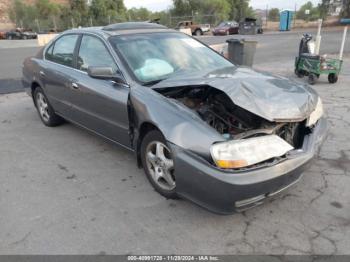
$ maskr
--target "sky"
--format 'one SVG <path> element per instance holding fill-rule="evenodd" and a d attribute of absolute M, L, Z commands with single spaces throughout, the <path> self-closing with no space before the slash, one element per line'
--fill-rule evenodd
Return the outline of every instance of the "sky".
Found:
<path fill-rule="evenodd" d="M 281 9 L 290 9 L 294 10 L 296 3 L 298 8 L 302 5 L 306 3 L 308 0 L 250 0 L 250 4 L 252 5 L 254 9 L 266 9 L 267 4 L 268 5 L 270 9 L 271 8 L 275 7 Z M 172 0 L 124 0 L 124 2 L 127 8 L 138 7 L 145 7 L 153 11 L 159 11 L 164 10 L 171 6 L 172 4 Z M 314 4 L 318 4 L 321 0 L 311 0 Z"/>

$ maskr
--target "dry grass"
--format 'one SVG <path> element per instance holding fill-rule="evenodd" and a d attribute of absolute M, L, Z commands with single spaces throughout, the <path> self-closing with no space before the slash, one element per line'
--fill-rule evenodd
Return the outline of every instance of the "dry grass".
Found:
<path fill-rule="evenodd" d="M 298 20 L 296 20 L 292 22 L 292 27 L 293 29 L 308 28 L 317 28 L 318 24 L 318 22 L 317 21 L 313 21 L 305 22 L 307 21 L 296 19 Z M 339 23 L 339 18 L 337 17 L 330 17 L 325 21 L 323 23 L 323 27 L 332 26 L 337 26 Z M 267 25 L 268 26 L 264 25 L 264 29 L 267 30 L 275 31 L 279 30 L 279 21 L 277 22 L 273 22 L 269 21 L 267 24 Z"/>

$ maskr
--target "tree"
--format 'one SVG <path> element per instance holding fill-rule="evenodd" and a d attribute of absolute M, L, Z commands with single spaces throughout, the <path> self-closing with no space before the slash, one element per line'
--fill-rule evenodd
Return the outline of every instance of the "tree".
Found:
<path fill-rule="evenodd" d="M 272 8 L 271 10 L 270 8 L 268 15 L 268 19 L 271 21 L 278 21 L 279 19 L 279 14 L 280 12 L 278 8 Z"/>
<path fill-rule="evenodd" d="M 94 20 L 98 25 L 102 25 L 111 23 L 115 22 L 119 22 L 126 21 L 126 9 L 124 5 L 123 0 L 92 0 L 89 10 L 89 14 Z"/>
<path fill-rule="evenodd" d="M 221 20 L 225 20 L 229 18 L 230 6 L 227 0 L 173 0 L 173 7 L 170 11 L 171 16 L 178 16 L 182 17 L 186 16 L 190 17 L 197 22 L 204 22 L 215 23 Z"/>
<path fill-rule="evenodd" d="M 76 26 L 84 26 L 88 25 L 88 8 L 86 0 L 70 0 L 69 2 L 69 6 L 70 6 L 68 14 L 71 16 L 71 20 L 73 17 L 73 22 L 74 22 Z"/>
<path fill-rule="evenodd" d="M 327 17 L 330 5 L 330 0 L 322 0 L 322 1 L 318 6 L 319 11 L 320 15 L 320 18 L 325 19 Z"/>
<path fill-rule="evenodd" d="M 249 0 L 225 0 L 229 3 L 230 7 L 230 18 L 237 21 L 241 21 L 243 19 L 247 17 L 251 17 L 254 18 L 255 16 L 254 10 L 253 10 L 251 6 L 249 6 Z"/>
<path fill-rule="evenodd" d="M 128 20 L 137 21 L 145 21 L 150 20 L 152 12 L 147 9 L 143 7 L 139 8 L 132 8 L 127 11 Z"/>
<path fill-rule="evenodd" d="M 318 7 L 314 7 L 311 1 L 309 1 L 300 8 L 296 15 L 297 19 L 300 19 L 308 21 L 311 20 L 311 21 L 316 20 L 321 17 L 319 8 Z M 306 10 L 309 10 L 309 14 L 306 13 Z"/>
<path fill-rule="evenodd" d="M 341 10 L 341 17 L 344 18 L 350 18 L 350 0 L 344 0 L 342 12 Z"/>
<path fill-rule="evenodd" d="M 22 2 L 22 0 L 15 0 L 12 6 L 9 11 L 10 19 L 18 25 L 16 26 L 34 29 L 36 29 L 39 31 L 43 28 L 47 29 L 56 27 L 56 17 L 60 14 L 61 6 L 55 3 L 48 0 L 36 0 L 33 5 L 28 5 Z M 40 18 L 40 23 L 38 22 Z"/>

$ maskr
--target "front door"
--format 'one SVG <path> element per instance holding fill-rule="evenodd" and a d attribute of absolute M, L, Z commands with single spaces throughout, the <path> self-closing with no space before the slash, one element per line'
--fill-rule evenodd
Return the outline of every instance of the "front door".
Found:
<path fill-rule="evenodd" d="M 103 41 L 97 37 L 90 35 L 83 35 L 77 57 L 77 68 L 71 76 L 71 86 L 73 87 L 72 100 L 73 120 L 78 123 L 116 142 L 130 148 L 128 113 L 127 105 L 129 92 L 129 88 L 123 85 L 119 85 L 111 81 L 91 78 L 87 73 L 88 66 L 105 66 L 112 67 L 116 70 L 118 70 L 117 66 L 112 56 Z"/>

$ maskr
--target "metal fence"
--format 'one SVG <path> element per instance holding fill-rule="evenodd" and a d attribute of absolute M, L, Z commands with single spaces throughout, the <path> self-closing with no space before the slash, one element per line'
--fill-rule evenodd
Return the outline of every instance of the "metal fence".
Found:
<path fill-rule="evenodd" d="M 22 19 L 18 19 L 15 21 L 16 27 L 31 29 L 34 31 L 39 32 L 60 31 L 65 30 L 71 28 L 83 27 L 102 26 L 110 24 L 128 21 L 146 21 L 137 19 L 135 20 L 108 16 L 102 18 L 96 19 L 92 17 L 86 17 L 82 18 L 74 17 L 52 17 L 48 19 L 42 19 L 38 18 L 31 20 Z M 182 21 L 192 21 L 199 24 L 209 24 L 213 27 L 222 21 L 222 15 L 218 14 L 213 15 L 204 15 L 182 16 L 166 16 L 160 17 L 160 23 L 169 27 L 172 28 L 176 27 L 177 24 Z"/>

